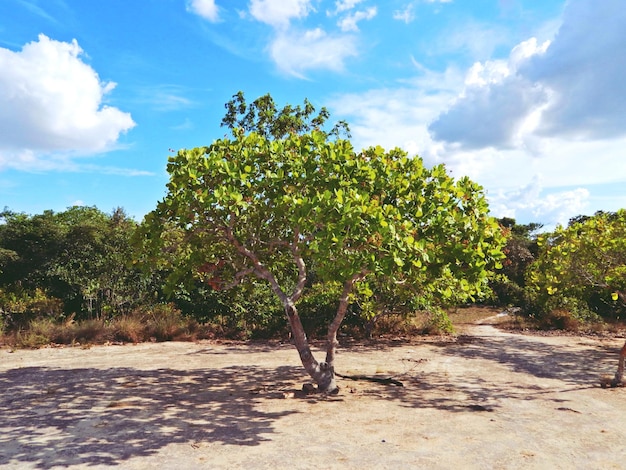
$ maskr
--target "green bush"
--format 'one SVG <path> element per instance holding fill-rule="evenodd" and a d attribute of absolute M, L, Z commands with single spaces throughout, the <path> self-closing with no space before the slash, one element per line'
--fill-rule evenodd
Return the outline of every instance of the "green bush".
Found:
<path fill-rule="evenodd" d="M 429 311 L 429 315 L 428 319 L 422 328 L 422 333 L 430 335 L 445 335 L 454 333 L 454 327 L 450 319 L 444 310 L 438 308 L 434 308 Z"/>

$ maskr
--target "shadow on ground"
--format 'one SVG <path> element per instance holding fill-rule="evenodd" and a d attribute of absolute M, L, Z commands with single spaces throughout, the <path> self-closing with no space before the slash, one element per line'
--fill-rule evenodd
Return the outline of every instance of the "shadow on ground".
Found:
<path fill-rule="evenodd" d="M 513 372 L 531 375 L 538 378 L 555 379 L 562 381 L 566 385 L 598 384 L 598 378 L 600 374 L 616 368 L 619 355 L 619 348 L 606 345 L 593 345 L 582 341 L 576 337 L 568 337 L 566 344 L 551 344 L 541 341 L 541 337 L 507 334 L 492 335 L 461 337 L 457 344 L 446 345 L 441 349 L 444 354 L 471 359 L 476 358 L 490 360 L 506 366 Z"/>
<path fill-rule="evenodd" d="M 119 465 L 129 458 L 152 455 L 169 444 L 223 443 L 245 446 L 255 446 L 270 438 L 274 421 L 295 411 L 272 413 L 260 411 L 257 406 L 259 399 L 282 398 L 280 389 L 295 386 L 291 379 L 303 377 L 300 369 L 292 367 L 269 369 L 254 367 L 235 367 L 213 370 L 141 370 L 130 368 L 92 369 L 59 369 L 31 367 L 10 370 L 0 374 L 0 465 L 23 462 L 38 468 L 79 465 Z"/>
<path fill-rule="evenodd" d="M 455 342 L 447 341 L 424 343 L 424 346 L 435 346 L 444 359 L 434 368 L 419 358 L 419 346 L 414 347 L 415 357 L 403 358 L 402 370 L 396 366 L 397 372 L 390 375 L 403 383 L 405 387 L 375 386 L 362 387 L 361 393 L 374 397 L 396 400 L 409 407 L 420 408 L 432 408 L 451 412 L 484 411 L 496 411 L 506 402 L 512 400 L 540 400 L 555 403 L 555 409 L 569 409 L 565 405 L 571 401 L 568 392 L 600 387 L 600 375 L 615 372 L 620 347 L 589 344 L 575 337 L 562 344 L 550 344 L 537 337 L 509 334 L 482 334 L 462 337 Z M 486 367 L 484 361 L 494 362 L 495 372 L 490 373 L 491 367 Z M 458 359 L 468 359 L 470 363 L 459 363 Z M 343 381 L 346 386 L 350 387 L 350 382 Z M 446 363 L 455 364 L 445 368 Z"/>

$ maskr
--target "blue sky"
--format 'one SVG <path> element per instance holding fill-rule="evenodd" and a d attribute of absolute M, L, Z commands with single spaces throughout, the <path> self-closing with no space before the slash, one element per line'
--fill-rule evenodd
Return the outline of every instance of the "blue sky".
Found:
<path fill-rule="evenodd" d="M 81 0 L 1 0 L 0 5 L 0 206 L 34 215 L 48 209 L 60 211 L 72 205 L 94 205 L 107 213 L 120 206 L 139 221 L 165 195 L 166 163 L 170 150 L 207 145 L 227 132 L 219 126 L 228 99 L 241 89 L 249 100 L 269 92 L 279 104 L 300 104 L 306 96 L 317 107 L 326 106 L 335 118 L 349 121 L 355 146 L 400 147 L 423 158 L 427 166 L 443 162 L 454 176 L 467 175 L 485 187 L 493 215 L 515 217 L 520 223 L 541 222 L 550 227 L 573 216 L 626 207 L 626 13 L 621 0 L 388 0 L 384 2 L 367 0 L 111 0 L 96 2 Z"/>

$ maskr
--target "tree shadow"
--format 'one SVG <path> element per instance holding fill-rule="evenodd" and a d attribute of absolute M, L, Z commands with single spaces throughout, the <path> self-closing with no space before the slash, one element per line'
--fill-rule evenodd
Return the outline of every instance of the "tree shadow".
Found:
<path fill-rule="evenodd" d="M 461 357 L 469 359 L 478 358 L 493 361 L 507 366 L 512 372 L 528 374 L 538 378 L 555 379 L 562 381 L 566 385 L 580 385 L 599 384 L 598 379 L 601 372 L 612 371 L 617 367 L 617 361 L 619 354 L 619 348 L 609 345 L 596 345 L 586 343 L 575 337 L 571 337 L 567 344 L 547 344 L 538 338 L 512 335 L 477 336 L 461 337 L 458 344 L 448 344 L 441 348 L 443 354 Z"/>
<path fill-rule="evenodd" d="M 397 367 L 392 377 L 402 382 L 405 386 L 371 385 L 358 387 L 358 393 L 381 399 L 396 400 L 406 407 L 429 408 L 452 412 L 496 411 L 508 400 L 539 400 L 555 403 L 555 409 L 570 409 L 562 405 L 571 401 L 567 392 L 599 387 L 599 374 L 608 370 L 612 372 L 617 365 L 619 347 L 588 344 L 574 337 L 566 344 L 549 344 L 537 338 L 514 335 L 461 336 L 457 341 L 430 341 L 422 345 L 437 348 L 441 355 L 471 360 L 489 360 L 505 366 L 511 372 L 492 377 L 478 361 L 476 365 L 460 364 L 441 370 L 432 370 L 427 360 L 407 357 L 403 369 Z M 388 344 L 378 346 L 383 349 L 395 346 Z M 361 350 L 369 350 L 374 345 L 367 345 Z M 350 387 L 349 382 L 343 382 L 344 386 Z"/>
<path fill-rule="evenodd" d="M 133 368 L 84 369 L 57 369 L 42 367 L 19 368 L 0 373 L 0 466 L 10 463 L 23 462 L 44 469 L 59 466 L 86 465 L 119 465 L 131 458 L 151 455 L 170 444 L 219 443 L 254 447 L 271 438 L 274 421 L 297 411 L 265 412 L 257 406 L 262 400 L 283 398 L 283 391 L 293 389 L 295 379 L 302 377 L 302 371 L 296 367 L 261 368 L 252 366 L 204 370 L 141 370 Z"/>

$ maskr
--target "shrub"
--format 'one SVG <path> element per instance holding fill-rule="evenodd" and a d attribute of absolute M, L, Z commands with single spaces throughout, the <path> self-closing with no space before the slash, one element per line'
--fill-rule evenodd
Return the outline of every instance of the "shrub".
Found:
<path fill-rule="evenodd" d="M 184 318 L 181 312 L 172 304 L 157 304 L 150 309 L 145 315 L 146 329 L 146 333 L 150 338 L 154 338 L 158 341 L 168 341 L 180 338 L 188 333 L 189 321 Z"/>
<path fill-rule="evenodd" d="M 422 328 L 422 333 L 430 335 L 439 335 L 452 334 L 454 331 L 454 327 L 446 312 L 439 308 L 435 308 L 429 311 L 429 317 Z"/>
<path fill-rule="evenodd" d="M 118 318 L 112 323 L 113 333 L 114 338 L 119 341 L 138 343 L 147 340 L 146 330 L 146 326 L 140 317 L 136 315 L 129 314 Z"/>

